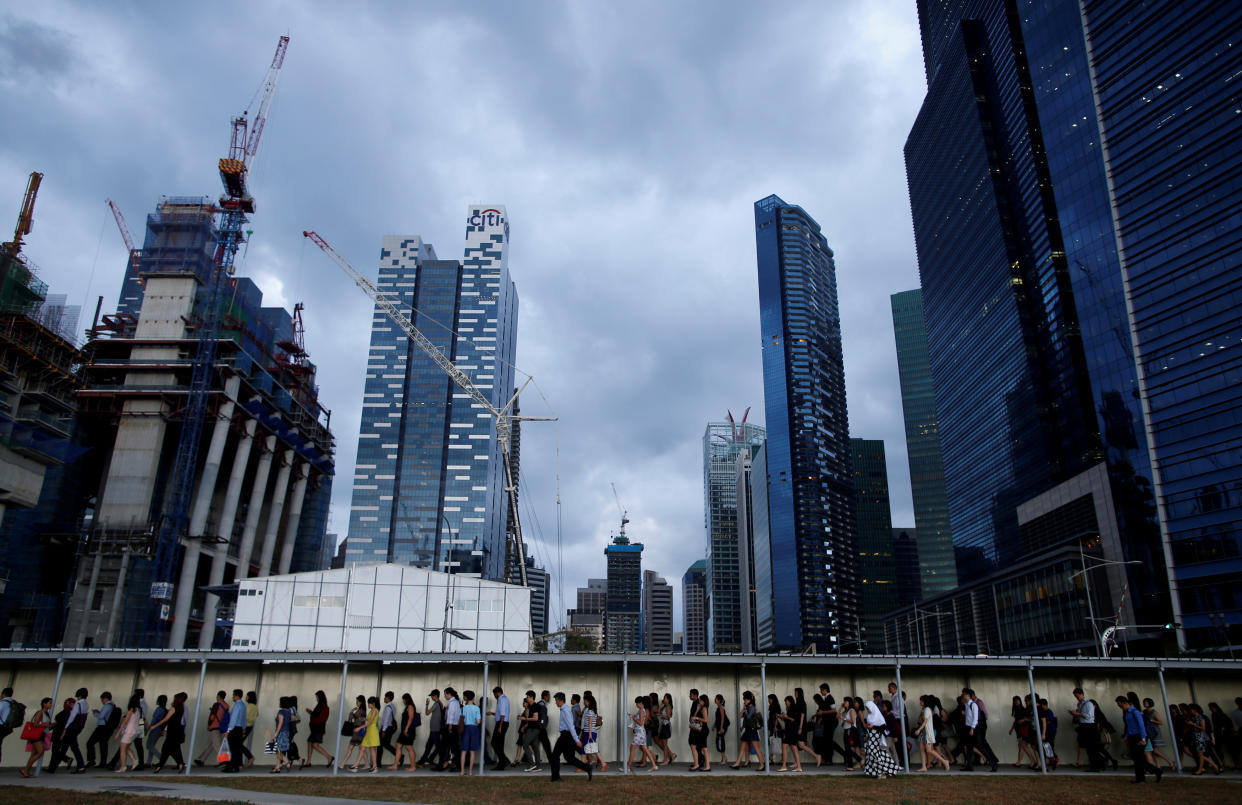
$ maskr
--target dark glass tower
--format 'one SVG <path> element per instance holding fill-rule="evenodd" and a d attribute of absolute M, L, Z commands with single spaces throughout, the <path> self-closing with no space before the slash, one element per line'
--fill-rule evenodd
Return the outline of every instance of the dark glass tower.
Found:
<path fill-rule="evenodd" d="M 756 237 L 767 438 L 766 451 L 767 497 L 772 585 L 773 645 L 779 648 L 799 648 L 813 643 L 823 653 L 857 641 L 858 584 L 852 475 L 834 260 L 820 227 L 803 209 L 772 195 L 755 203 Z"/>
<path fill-rule="evenodd" d="M 884 653 L 883 615 L 898 607 L 899 596 L 884 441 L 852 438 L 850 442 L 854 477 L 855 507 L 857 526 L 856 534 L 861 592 L 861 603 L 858 621 L 862 635 L 860 649 L 871 653 Z"/>
<path fill-rule="evenodd" d="M 914 590 L 903 584 L 902 599 L 918 600 L 923 595 L 930 596 L 953 589 L 958 582 L 949 517 L 939 425 L 923 309 L 923 298 L 920 288 L 891 295 L 891 302 L 903 408 L 914 514 L 916 527 L 919 569 Z"/>
<path fill-rule="evenodd" d="M 952 3 L 918 3 L 929 91 L 905 148 L 958 571 L 963 583 L 1066 543 L 1128 566 L 1113 565 L 1095 581 L 1107 584 L 1114 605 L 1124 590 L 1135 628 L 1184 619 L 1195 643 L 1212 644 L 1208 613 L 1242 614 L 1232 592 L 1242 578 L 1242 494 L 1242 432 L 1237 428 L 1242 360 L 1231 348 L 1242 329 L 1239 259 L 1242 223 L 1235 209 L 1242 164 L 1238 94 L 1229 81 L 1242 64 L 1235 42 L 1242 11 L 1236 4 L 1120 4 L 1066 0 L 970 0 Z M 1066 490 L 1101 466 L 1108 480 L 1092 518 L 1069 518 L 1071 502 L 1043 512 L 1050 489 Z M 1111 554 L 1107 532 L 1119 535 Z"/>

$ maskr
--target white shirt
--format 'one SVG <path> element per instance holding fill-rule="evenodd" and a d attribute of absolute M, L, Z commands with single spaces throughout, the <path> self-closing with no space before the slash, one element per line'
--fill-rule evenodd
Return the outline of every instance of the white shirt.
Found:
<path fill-rule="evenodd" d="M 978 706 L 972 699 L 967 699 L 965 706 L 965 726 L 970 729 L 977 728 L 979 720 L 979 711 Z"/>
<path fill-rule="evenodd" d="M 867 711 L 866 722 L 869 726 L 880 727 L 885 726 L 885 720 L 880 707 L 873 701 L 867 701 L 865 704 Z"/>
<path fill-rule="evenodd" d="M 497 698 L 495 713 L 496 721 L 501 721 L 508 722 L 510 719 L 510 704 L 506 695 L 502 694 Z"/>
<path fill-rule="evenodd" d="M 1079 724 L 1095 724 L 1095 710 L 1094 706 L 1089 699 L 1084 698 L 1079 704 L 1077 710 L 1079 714 Z"/>
<path fill-rule="evenodd" d="M 934 716 L 931 707 L 925 707 L 922 712 L 922 716 L 924 723 L 923 731 L 926 736 L 927 743 L 935 743 Z"/>

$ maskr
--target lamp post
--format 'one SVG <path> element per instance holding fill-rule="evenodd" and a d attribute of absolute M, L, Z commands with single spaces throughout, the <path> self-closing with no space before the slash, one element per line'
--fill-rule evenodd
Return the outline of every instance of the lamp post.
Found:
<path fill-rule="evenodd" d="M 1103 648 L 1100 644 L 1099 635 L 1096 629 L 1096 621 L 1092 599 L 1090 580 L 1090 572 L 1104 567 L 1120 565 L 1131 565 L 1142 564 L 1141 560 L 1122 561 L 1098 559 L 1093 559 L 1093 564 L 1088 567 L 1085 555 L 1082 549 L 1082 544 L 1079 540 L 1080 560 L 1083 568 L 1070 575 L 1070 580 L 1080 576 L 1084 577 L 1089 614 L 1088 619 L 1091 625 L 1093 639 L 1099 656 L 1104 657 Z"/>
<path fill-rule="evenodd" d="M 452 608 L 453 582 L 453 551 L 455 540 L 451 527 L 442 511 L 439 518 L 444 522 L 445 530 L 448 534 L 448 558 L 446 565 L 448 576 L 446 587 L 446 595 L 443 627 L 441 631 L 442 635 L 442 653 L 447 652 L 447 640 L 450 630 L 450 612 Z"/>

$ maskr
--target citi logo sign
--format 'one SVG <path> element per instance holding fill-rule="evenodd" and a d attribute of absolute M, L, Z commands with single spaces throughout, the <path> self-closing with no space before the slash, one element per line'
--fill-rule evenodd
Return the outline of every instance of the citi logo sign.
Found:
<path fill-rule="evenodd" d="M 480 211 L 475 211 L 468 220 L 468 224 L 472 226 L 486 226 L 491 227 L 500 225 L 506 223 L 503 214 L 494 208 Z"/>

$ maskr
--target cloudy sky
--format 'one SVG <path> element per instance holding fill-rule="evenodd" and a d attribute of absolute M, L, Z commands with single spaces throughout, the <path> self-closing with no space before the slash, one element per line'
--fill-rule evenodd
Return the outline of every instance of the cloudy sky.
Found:
<path fill-rule="evenodd" d="M 764 421 L 752 204 L 774 192 L 816 217 L 836 254 L 851 434 L 886 441 L 894 523 L 913 524 L 888 295 L 918 285 L 901 149 L 924 92 L 914 1 L 741 3 L 737 2 L 209 3 L 68 3 L 51 0 L 0 9 L 0 104 L 5 110 L 5 136 L 0 139 L 0 223 L 15 220 L 29 171 L 46 173 L 26 251 L 53 290 L 82 305 L 84 324 L 102 294 L 105 313 L 114 310 L 127 256 L 104 200 L 114 198 L 137 235 L 161 195 L 218 195 L 216 161 L 227 149 L 230 118 L 251 102 L 281 34 L 291 35 L 289 53 L 250 183 L 259 205 L 238 271 L 257 280 L 268 304 L 306 303 L 307 342 L 339 445 L 332 528 L 346 533 L 372 305 L 300 232 L 314 227 L 362 270 L 374 272 L 384 234 L 421 234 L 443 257 L 460 256 L 469 202 L 505 203 L 511 225 L 510 267 L 521 297 L 518 362 L 543 392 L 524 399 L 524 413 L 560 416 L 557 424 L 529 424 L 523 431 L 524 522 L 535 553 L 562 588 L 555 625 L 586 577 L 604 575 L 603 548 L 619 520 L 612 482 L 631 516 L 630 536 L 646 544 L 644 563 L 674 582 L 680 624 L 680 574 L 705 551 L 701 439 L 706 422 L 752 407 L 751 421 Z M 558 559 L 558 475 L 562 526 Z"/>

